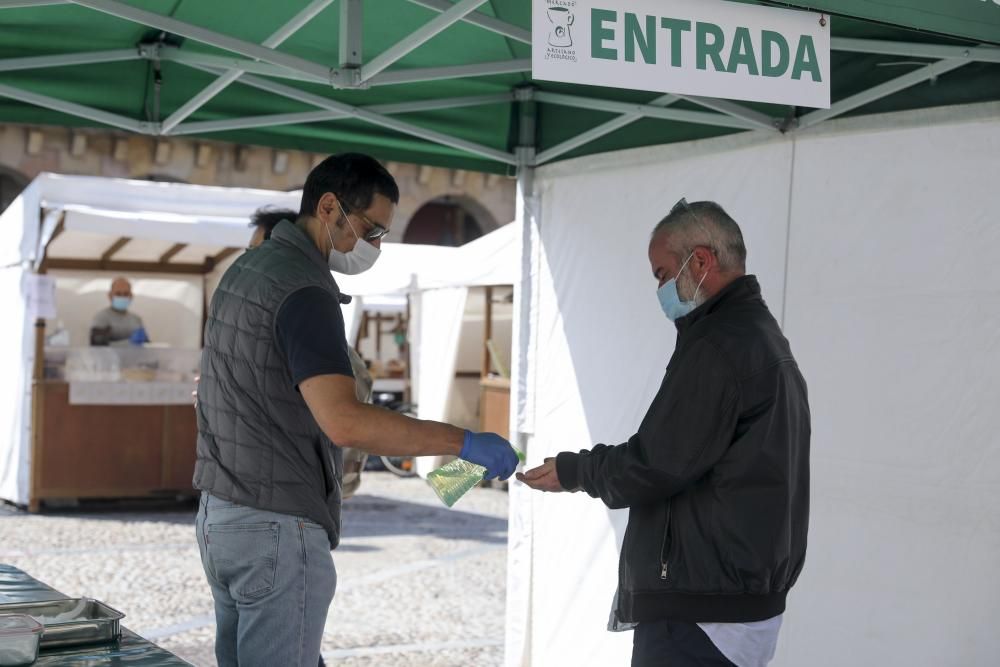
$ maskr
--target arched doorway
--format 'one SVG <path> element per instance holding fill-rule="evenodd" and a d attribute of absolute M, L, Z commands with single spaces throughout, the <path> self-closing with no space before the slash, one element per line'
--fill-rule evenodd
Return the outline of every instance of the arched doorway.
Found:
<path fill-rule="evenodd" d="M 402 241 L 408 243 L 457 247 L 471 241 L 496 228 L 497 224 L 486 208 L 467 197 L 446 195 L 429 201 L 417 210 L 405 228 Z"/>
<path fill-rule="evenodd" d="M 23 190 L 29 184 L 29 179 L 20 173 L 6 167 L 0 166 L 0 212 L 4 211 Z"/>

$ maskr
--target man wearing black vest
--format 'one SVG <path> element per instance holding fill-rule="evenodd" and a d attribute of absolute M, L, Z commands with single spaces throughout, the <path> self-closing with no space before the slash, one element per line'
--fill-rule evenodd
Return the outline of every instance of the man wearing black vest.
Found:
<path fill-rule="evenodd" d="M 447 424 L 417 420 L 357 401 L 340 304 L 342 298 L 331 272 L 360 274 L 376 262 L 382 237 L 389 231 L 400 192 L 391 175 L 373 158 L 356 153 L 329 156 L 308 175 L 297 219 L 278 222 L 267 241 L 246 252 L 228 269 L 213 297 L 206 326 L 197 406 L 199 431 L 194 486 L 203 491 L 196 526 L 203 566 L 215 600 L 217 628 L 216 655 L 220 667 L 316 666 L 324 627 L 337 582 L 331 551 L 339 542 L 343 464 L 340 445 L 383 455 L 456 455 L 487 468 L 487 478 L 509 478 L 519 462 L 511 445 L 497 434 L 473 433 Z"/>

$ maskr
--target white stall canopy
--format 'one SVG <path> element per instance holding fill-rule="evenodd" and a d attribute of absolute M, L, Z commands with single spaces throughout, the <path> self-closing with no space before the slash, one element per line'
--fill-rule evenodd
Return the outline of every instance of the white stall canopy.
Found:
<path fill-rule="evenodd" d="M 245 247 L 250 234 L 248 224 L 251 214 L 258 208 L 266 206 L 298 208 L 301 193 L 62 175 L 45 173 L 36 178 L 0 218 L 8 240 L 0 243 L 0 261 L 5 265 L 27 262 L 37 271 L 47 259 L 46 268 L 56 269 L 130 271 L 142 270 L 169 273 L 207 273 L 236 249 Z M 8 235 L 22 239 L 15 248 Z"/>

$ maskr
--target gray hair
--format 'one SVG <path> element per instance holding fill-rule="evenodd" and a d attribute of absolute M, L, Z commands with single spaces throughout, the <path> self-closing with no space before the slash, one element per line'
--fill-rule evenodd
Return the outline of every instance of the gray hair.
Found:
<path fill-rule="evenodd" d="M 725 211 L 719 204 L 711 201 L 697 201 L 689 204 L 685 199 L 681 199 L 655 227 L 651 237 L 655 237 L 662 232 L 669 232 L 674 251 L 686 258 L 698 246 L 707 246 L 715 253 L 720 269 L 724 271 L 745 271 L 746 257 L 747 253 L 740 227 Z"/>

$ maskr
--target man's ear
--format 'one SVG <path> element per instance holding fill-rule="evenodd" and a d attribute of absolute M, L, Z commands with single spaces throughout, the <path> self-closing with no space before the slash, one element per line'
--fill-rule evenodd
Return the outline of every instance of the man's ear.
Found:
<path fill-rule="evenodd" d="M 340 218 L 342 217 L 339 204 L 337 197 L 333 193 L 327 192 L 320 199 L 317 206 L 317 217 L 335 220 L 338 224 L 341 224 Z"/>
<path fill-rule="evenodd" d="M 695 263 L 697 268 L 705 272 L 715 264 L 715 256 L 712 250 L 707 247 L 699 246 L 694 249 L 694 256 L 691 263 Z"/>

